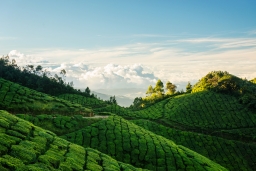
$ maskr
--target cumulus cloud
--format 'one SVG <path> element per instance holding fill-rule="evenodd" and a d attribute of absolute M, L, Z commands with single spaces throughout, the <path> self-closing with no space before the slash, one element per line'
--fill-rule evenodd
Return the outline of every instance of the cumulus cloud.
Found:
<path fill-rule="evenodd" d="M 232 38 L 210 37 L 202 38 L 178 39 L 174 39 L 153 43 L 137 43 L 114 47 L 94 49 L 44 49 L 31 52 L 29 56 L 15 50 L 10 52 L 9 56 L 17 59 L 17 63 L 37 63 L 50 62 L 44 65 L 51 71 L 59 73 L 61 69 L 67 70 L 66 81 L 73 81 L 75 85 L 82 88 L 88 86 L 95 89 L 106 88 L 128 88 L 133 87 L 144 88 L 154 84 L 158 78 L 165 82 L 170 81 L 175 84 L 182 85 L 189 81 L 195 82 L 210 71 L 217 70 L 227 71 L 240 77 L 250 79 L 256 77 L 256 38 L 251 37 Z"/>
<path fill-rule="evenodd" d="M 18 64 L 21 65 L 33 64 L 35 63 L 40 64 L 38 63 L 44 64 L 49 63 L 48 61 L 43 59 L 44 58 L 38 57 L 37 57 L 30 55 L 25 55 L 25 54 L 20 52 L 16 50 L 11 50 L 13 51 L 10 51 L 8 55 L 10 58 L 11 59 L 15 59 Z"/>
<path fill-rule="evenodd" d="M 63 63 L 59 65 L 52 66 L 45 68 L 53 74 L 59 74 L 62 69 L 65 69 L 67 73 L 66 72 L 65 80 L 69 82 L 72 80 L 76 87 L 82 88 L 86 88 L 88 85 L 92 89 L 108 89 L 123 88 L 146 87 L 151 84 L 155 84 L 156 80 L 158 79 L 151 70 L 147 67 L 141 64 L 125 65 L 120 65 L 111 63 L 103 66 L 95 66 L 82 63 Z"/>
<path fill-rule="evenodd" d="M 144 87 L 155 82 L 157 80 L 157 76 L 156 78 L 153 73 L 148 73 L 144 66 L 140 64 L 128 65 L 119 65 L 111 63 L 101 67 L 90 68 L 84 69 L 80 76 L 77 79 L 82 83 L 84 83 L 96 88 L 123 88 L 140 87 Z"/>

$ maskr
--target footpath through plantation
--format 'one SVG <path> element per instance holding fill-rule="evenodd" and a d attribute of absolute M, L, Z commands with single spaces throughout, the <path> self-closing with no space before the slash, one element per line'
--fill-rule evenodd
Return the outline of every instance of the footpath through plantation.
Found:
<path fill-rule="evenodd" d="M 168 92 L 164 93 L 163 84 L 159 79 L 155 87 L 149 86 L 146 97 L 137 97 L 129 108 L 125 108 L 118 105 L 115 100 L 105 101 L 96 98 L 87 87 L 85 93 L 73 88 L 71 83 L 65 83 L 60 76 L 48 77 L 41 67 L 28 66 L 22 69 L 16 65 L 9 62 L 7 58 L 0 58 L 0 171 L 18 170 L 23 171 L 50 171 L 61 170 L 70 171 L 95 170 L 110 171 L 119 170 L 123 171 L 138 170 L 171 170 L 204 171 L 213 170 L 220 171 L 231 170 L 252 171 L 256 170 L 256 88 L 255 79 L 250 81 L 239 78 L 226 72 L 216 71 L 209 73 L 193 86 L 189 82 L 186 92 L 176 90 L 176 86 L 170 82 L 165 83 Z M 48 90 L 47 85 L 52 85 L 54 90 Z"/>

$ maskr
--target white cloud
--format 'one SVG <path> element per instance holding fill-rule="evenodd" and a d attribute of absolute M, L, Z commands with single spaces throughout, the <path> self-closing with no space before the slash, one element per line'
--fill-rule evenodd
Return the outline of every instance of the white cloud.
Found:
<path fill-rule="evenodd" d="M 210 44 L 218 48 L 237 48 L 252 47 L 256 47 L 256 38 L 213 38 L 209 37 L 211 38 L 202 38 L 186 39 L 178 40 L 179 42 L 183 42 L 195 44 Z"/>
<path fill-rule="evenodd" d="M 34 64 L 35 63 L 40 64 L 44 64 L 49 62 L 40 57 L 36 57 L 31 55 L 25 55 L 25 54 L 20 52 L 16 50 L 11 50 L 13 51 L 10 51 L 8 55 L 10 58 L 11 59 L 15 59 L 17 64 L 22 65 Z"/>
<path fill-rule="evenodd" d="M 249 79 L 256 77 L 256 38 L 211 38 L 206 38 L 182 39 L 164 41 L 156 43 L 139 43 L 129 44 L 125 46 L 112 47 L 108 48 L 90 49 L 44 49 L 35 51 L 27 55 L 14 50 L 9 53 L 10 57 L 17 58 L 17 63 L 43 63 L 43 61 L 50 61 L 46 66 L 51 71 L 58 73 L 64 68 L 67 72 L 66 81 L 74 81 L 75 86 L 82 87 L 88 86 L 93 89 L 106 88 L 114 88 L 135 87 L 144 88 L 155 84 L 154 82 L 159 78 L 165 82 L 169 80 L 174 83 L 181 85 L 189 81 L 195 82 L 210 71 L 217 70 L 227 71 L 243 78 L 245 77 Z"/>

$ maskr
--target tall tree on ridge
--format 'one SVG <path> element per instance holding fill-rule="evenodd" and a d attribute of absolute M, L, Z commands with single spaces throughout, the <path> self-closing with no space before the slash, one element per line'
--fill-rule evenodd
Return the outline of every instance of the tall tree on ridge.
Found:
<path fill-rule="evenodd" d="M 174 84 L 172 84 L 169 80 L 166 84 L 167 95 L 168 94 L 170 94 L 171 95 L 175 93 L 176 91 L 177 86 Z"/>

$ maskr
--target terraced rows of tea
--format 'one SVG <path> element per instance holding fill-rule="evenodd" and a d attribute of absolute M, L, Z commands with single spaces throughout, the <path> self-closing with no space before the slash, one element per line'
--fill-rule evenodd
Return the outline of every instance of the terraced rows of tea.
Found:
<path fill-rule="evenodd" d="M 88 97 L 83 96 L 74 94 L 61 94 L 63 95 L 59 95 L 58 97 L 65 100 L 71 101 L 73 103 L 80 104 L 86 107 L 94 108 L 98 108 L 106 106 L 106 102 L 103 101 L 96 98 Z"/>
<path fill-rule="evenodd" d="M 60 99 L 47 95 L 43 93 L 40 93 L 34 90 L 21 86 L 18 84 L 0 78 L 0 108 L 9 111 L 13 113 L 20 113 L 24 112 L 36 114 L 39 113 L 47 113 L 52 114 L 56 113 L 61 114 L 83 114 L 87 115 L 92 111 L 78 104 L 73 104 L 68 101 Z"/>
<path fill-rule="evenodd" d="M 202 91 L 204 92 L 199 92 L 175 97 L 169 100 L 169 101 L 165 106 L 165 111 L 164 116 L 165 120 L 174 121 L 178 123 L 184 124 L 184 126 L 189 126 L 195 128 L 211 130 L 235 129 L 240 128 L 256 128 L 256 113 L 250 110 L 238 102 L 238 101 L 235 97 L 223 94 L 211 92 L 212 91 Z"/>
<path fill-rule="evenodd" d="M 45 129 L 53 132 L 59 136 L 65 134 L 78 130 L 84 127 L 92 124 L 101 120 L 101 118 L 95 119 L 96 118 L 89 119 L 91 118 L 85 118 L 81 115 L 68 116 L 58 115 L 48 115 L 44 114 L 38 115 L 18 114 L 16 116 L 20 118 L 28 121 L 34 124 L 35 125 Z"/>
<path fill-rule="evenodd" d="M 96 170 L 94 171 L 102 170 L 111 171 L 115 170 L 130 171 L 143 170 L 141 169 L 137 169 L 130 165 L 119 162 L 110 157 L 109 156 L 91 148 L 84 148 L 78 145 L 69 142 L 63 139 L 59 138 L 53 133 L 36 126 L 31 123 L 18 118 L 4 111 L 0 111 L 0 170 L 3 171 L 15 170 L 24 171 L 41 171 L 64 170 L 68 171 L 77 170 Z"/>
<path fill-rule="evenodd" d="M 256 145 L 252 143 L 253 144 L 244 143 L 236 141 L 228 140 L 220 138 L 213 136 L 184 131 L 179 130 L 166 127 L 162 125 L 151 121 L 145 120 L 132 120 L 132 122 L 158 135 L 160 135 L 173 141 L 177 144 L 182 145 L 220 164 L 230 170 L 245 170 L 243 171 L 252 170 L 250 171 L 256 170 Z"/>
<path fill-rule="evenodd" d="M 163 100 L 143 109 L 135 111 L 131 111 L 124 113 L 122 113 L 118 114 L 124 117 L 140 118 L 147 119 L 158 119 L 162 118 L 165 112 L 164 109 L 165 104 L 167 103 L 169 99 L 164 99 L 166 100 Z"/>
<path fill-rule="evenodd" d="M 107 154 L 120 161 L 134 165 L 134 166 L 152 170 L 226 170 L 226 169 L 221 166 L 211 161 L 203 156 L 196 153 L 182 146 L 176 144 L 170 140 L 146 130 L 118 116 L 111 116 L 106 119 L 69 134 L 62 136 L 61 137 L 69 141 L 85 147 L 89 147 L 97 149 L 102 152 Z"/>
<path fill-rule="evenodd" d="M 108 104 L 107 102 L 100 100 L 96 98 L 89 97 L 85 97 L 80 95 L 72 94 L 63 94 L 57 97 L 61 98 L 70 101 L 70 102 L 79 104 L 85 107 L 91 108 L 95 114 L 99 114 L 108 112 L 118 114 L 124 113 L 128 113 L 129 111 L 129 110 L 125 108 L 115 104 Z"/>

